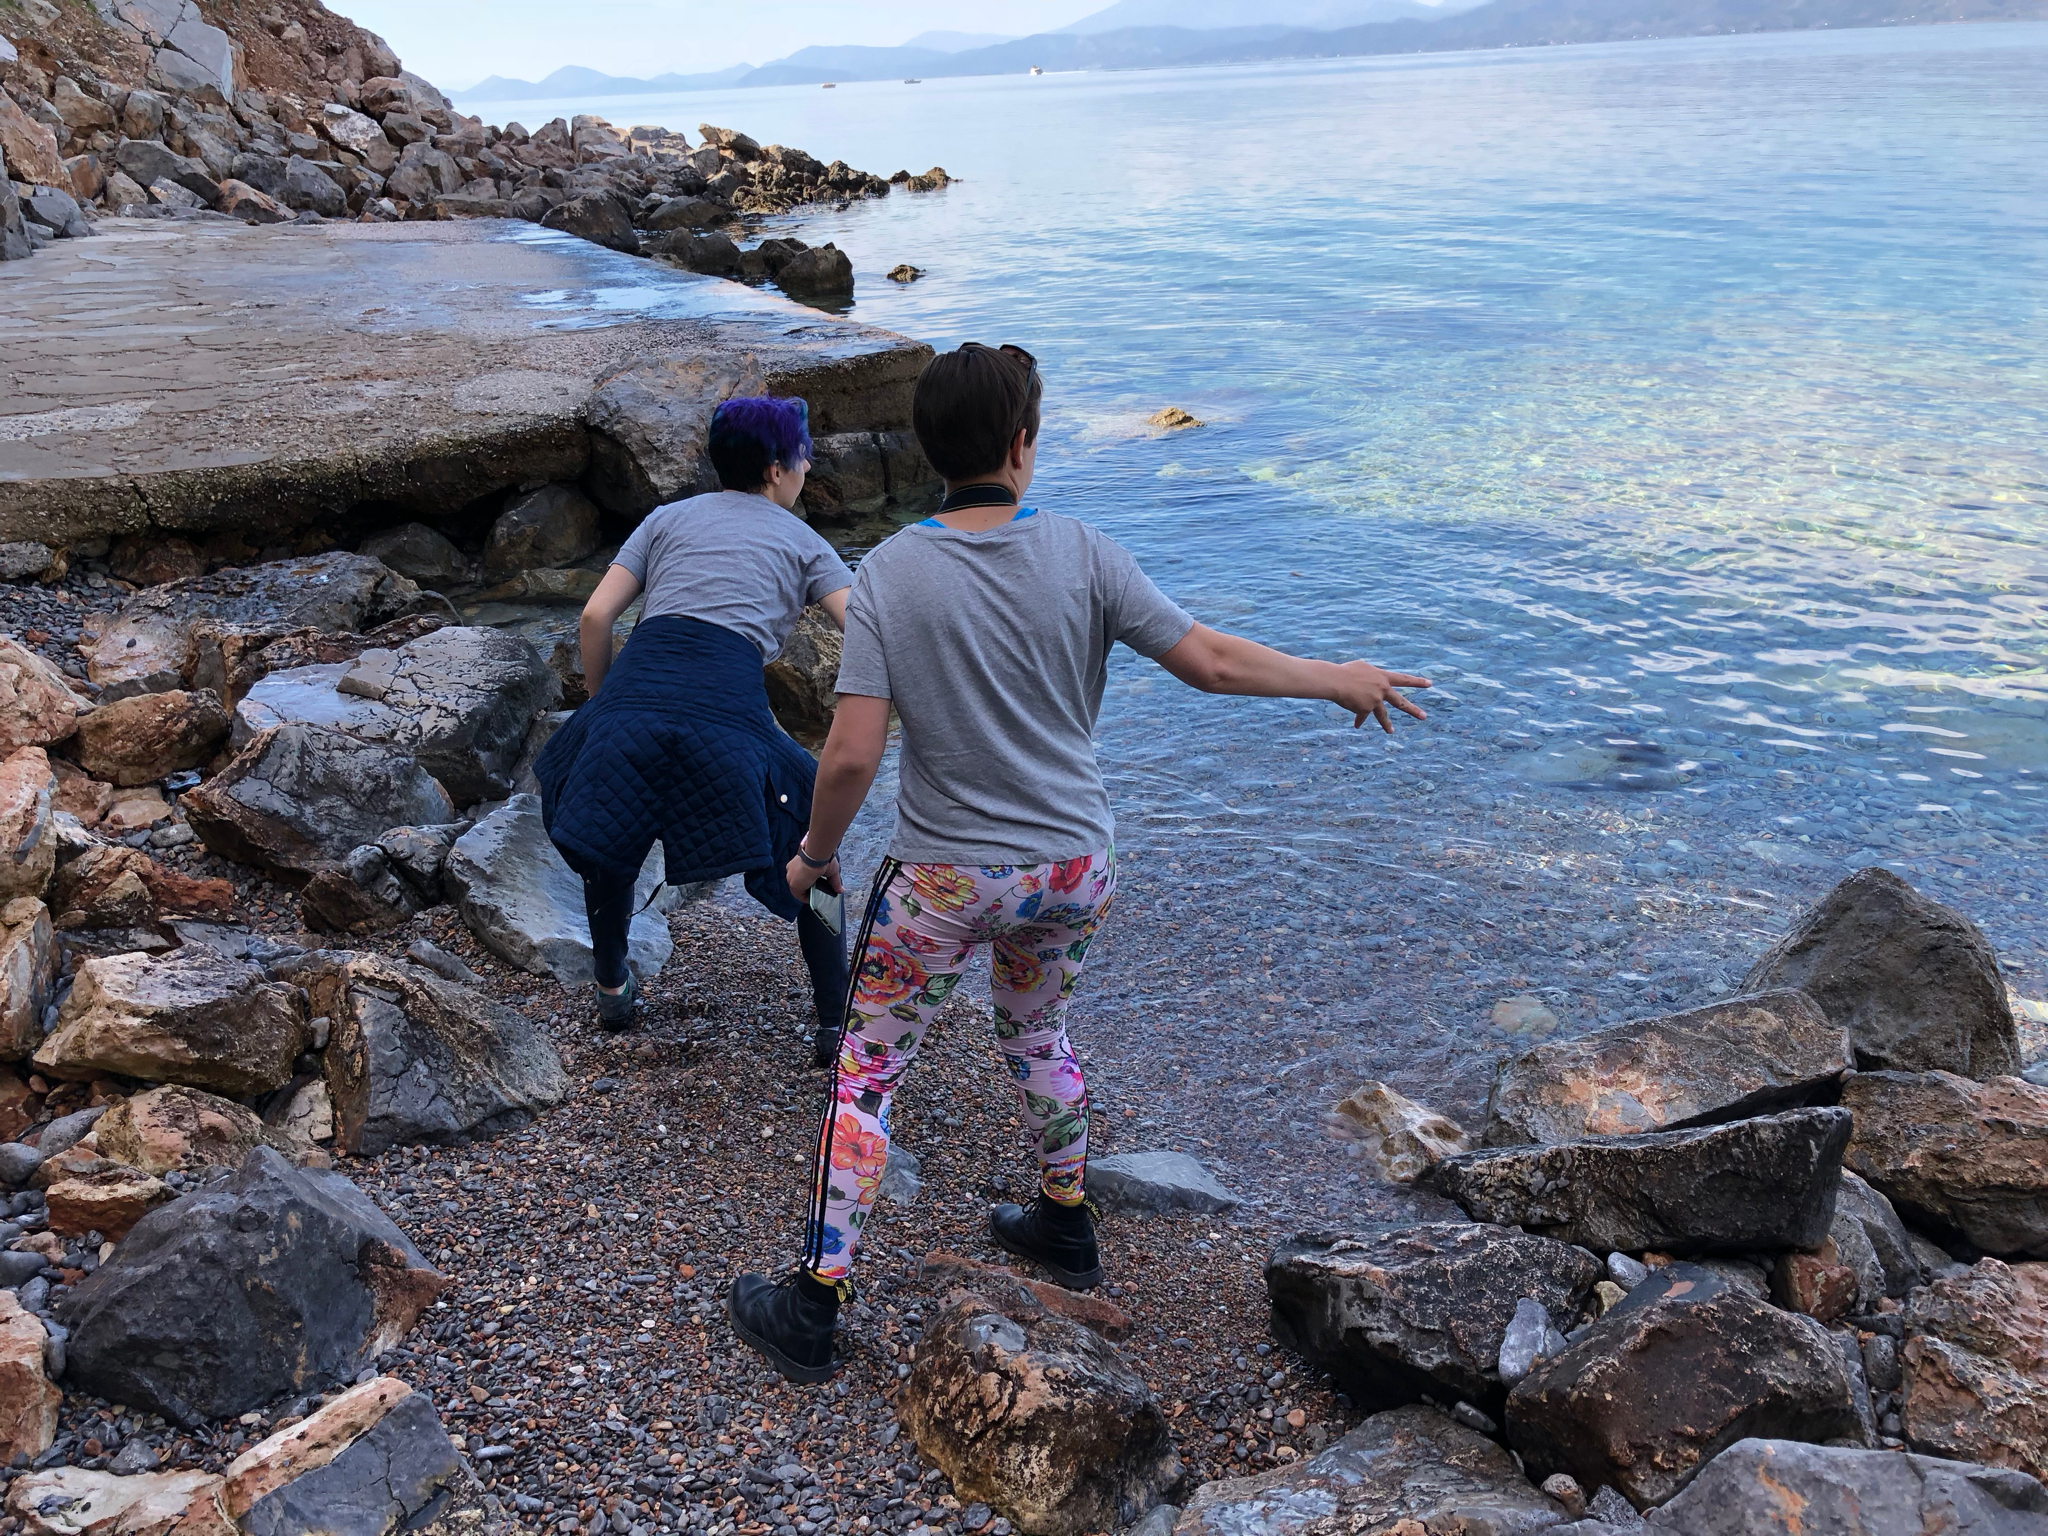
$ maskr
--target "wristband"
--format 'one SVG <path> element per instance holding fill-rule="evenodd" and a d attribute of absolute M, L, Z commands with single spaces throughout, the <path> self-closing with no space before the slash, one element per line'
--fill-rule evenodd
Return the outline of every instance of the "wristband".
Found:
<path fill-rule="evenodd" d="M 836 853 L 822 860 L 815 859 L 810 856 L 800 839 L 796 852 L 798 859 L 808 868 L 815 870 L 823 870 L 829 868 L 837 857 Z"/>

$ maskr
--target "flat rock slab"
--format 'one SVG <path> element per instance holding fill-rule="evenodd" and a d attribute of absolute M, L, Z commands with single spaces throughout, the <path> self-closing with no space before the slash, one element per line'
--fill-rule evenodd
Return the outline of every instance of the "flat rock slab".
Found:
<path fill-rule="evenodd" d="M 2048 1258 L 2048 1090 L 2012 1076 L 1982 1083 L 1951 1073 L 1859 1072 L 1845 1088 L 1844 1105 L 1854 1113 L 1856 1130 L 1845 1157 L 1845 1164 L 1890 1200 L 1906 1220 L 1939 1236 L 1962 1239 L 1983 1251 L 2007 1257 Z"/>
<path fill-rule="evenodd" d="M 2048 1488 L 2022 1473 L 1919 1455 L 1823 1446 L 1782 1439 L 1751 1438 L 1731 1446 L 1700 1471 L 1690 1486 L 1648 1517 L 1648 1530 L 1681 1536 L 1753 1536 L 1760 1532 L 1825 1532 L 1832 1536 L 1892 1536 L 1896 1533 L 1970 1532 L 1991 1536 L 2048 1536 Z"/>
<path fill-rule="evenodd" d="M 1814 1107 L 1699 1129 L 1577 1141 L 1557 1146 L 1482 1150 L 1449 1157 L 1424 1174 L 1419 1185 L 1456 1201 L 1476 1221 L 1512 1225 L 1600 1252 L 1736 1253 L 1783 1248 L 1816 1248 L 1827 1237 L 1839 1189 L 1842 1157 L 1853 1127 L 1848 1110 Z"/>
<path fill-rule="evenodd" d="M 105 219 L 94 241 L 59 242 L 34 261 L 0 264 L 0 349 L 17 381 L 0 416 L 0 540 L 63 541 L 148 528 L 292 530 L 369 501 L 428 518 L 518 483 L 576 482 L 593 462 L 593 440 L 620 441 L 587 425 L 586 405 L 613 377 L 669 359 L 743 359 L 771 392 L 805 397 L 814 433 L 901 429 L 928 346 L 719 279 L 700 277 L 511 220 L 255 227 L 236 224 Z M 647 408 L 614 407 L 624 437 L 665 398 L 657 378 Z"/>
<path fill-rule="evenodd" d="M 1567 1142 L 1585 1137 L 1638 1134 L 1738 1119 L 1831 1100 L 1853 1063 L 1845 1030 L 1799 991 L 1780 991 L 1731 999 L 1681 1014 L 1635 1021 L 1580 1038 L 1541 1044 L 1504 1063 L 1490 1095 L 1482 1142 L 1489 1146 Z"/>
<path fill-rule="evenodd" d="M 1462 1399 L 1496 1412 L 1505 1391 L 1496 1370 L 1504 1335 L 1520 1301 L 1533 1297 L 1552 1317 L 1570 1318 L 1579 1310 L 1604 1272 L 1598 1261 L 1581 1249 L 1507 1227 L 1439 1222 L 1366 1236 L 1306 1235 L 1279 1246 L 1264 1269 L 1277 1338 L 1335 1376 L 1353 1400 L 1368 1409 L 1398 1406 L 1426 1396 L 1446 1402 Z"/>
<path fill-rule="evenodd" d="M 1201 1162 L 1183 1153 L 1151 1151 L 1113 1155 L 1091 1160 L 1087 1169 L 1087 1191 L 1107 1208 L 1150 1214 L 1171 1212 L 1220 1213 L 1237 1207 L 1241 1199 L 1218 1181 Z"/>
<path fill-rule="evenodd" d="M 1563 1510 L 1523 1478 L 1505 1448 L 1429 1408 L 1408 1407 L 1376 1415 L 1332 1446 L 1307 1461 L 1250 1478 L 1205 1483 L 1185 1507 L 1175 1536 L 1329 1536 L 1333 1533 L 1436 1532 L 1515 1536 L 1552 1529 L 1564 1523 Z"/>

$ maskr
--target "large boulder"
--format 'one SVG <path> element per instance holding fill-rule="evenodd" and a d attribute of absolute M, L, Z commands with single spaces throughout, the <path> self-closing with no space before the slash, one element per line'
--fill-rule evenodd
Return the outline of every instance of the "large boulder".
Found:
<path fill-rule="evenodd" d="M 1963 1274 L 1940 1279 L 1913 1294 L 1906 1309 L 1901 1416 L 1905 1438 L 1916 1452 L 2016 1469 L 2048 1483 L 2048 1264 L 2009 1265 L 1987 1258 Z"/>
<path fill-rule="evenodd" d="M 77 753 L 80 764 L 94 777 L 118 786 L 140 786 L 204 764 L 214 756 L 228 736 L 230 717 L 212 690 L 171 690 L 121 699 L 91 712 L 80 721 L 77 732 Z"/>
<path fill-rule="evenodd" d="M 1129 1524 L 1155 1506 L 1183 1474 L 1167 1419 L 1149 1389 L 1107 1340 L 1081 1324 L 997 1298 L 968 1294 L 953 1297 L 926 1327 L 897 1411 L 920 1451 L 947 1474 L 957 1497 L 987 1503 L 1031 1536 L 1073 1536 Z"/>
<path fill-rule="evenodd" d="M 0 760 L 0 903 L 19 897 L 40 897 L 48 885 L 55 866 L 56 843 L 53 820 L 53 799 L 57 783 L 47 755 L 41 747 L 21 747 Z"/>
<path fill-rule="evenodd" d="M 530 1017 L 414 965 L 394 963 L 372 955 L 312 952 L 279 968 L 278 975 L 305 989 L 317 1014 L 331 1021 L 325 1060 L 326 1085 L 331 1096 L 336 1147 L 351 1154 L 377 1154 L 395 1145 L 445 1142 L 482 1128 L 523 1120 L 561 1101 L 567 1077 L 551 1039 Z"/>
<path fill-rule="evenodd" d="M 1811 1532 L 1837 1536 L 1919 1536 L 1925 1533 L 1982 1533 L 1986 1536 L 2048 1536 L 2048 1489 L 2020 1473 L 1926 1456 L 1811 1444 L 1789 1439 L 1755 1438 L 1738 1441 L 1706 1464 L 1684 1490 L 1648 1518 L 1648 1530 L 1678 1536 L 1757 1536 L 1761 1533 Z"/>
<path fill-rule="evenodd" d="M 160 959 L 136 952 L 87 960 L 59 1011 L 55 1030 L 34 1055 L 37 1068 L 49 1077 L 84 1080 L 109 1074 L 209 1089 L 230 1095 L 251 1095 L 277 1088 L 291 1078 L 293 1060 L 307 1043 L 307 1023 L 292 988 L 269 981 L 259 968 L 202 948 L 182 948 Z"/>
<path fill-rule="evenodd" d="M 236 742 L 251 740 L 261 730 L 295 722 L 341 732 L 363 741 L 408 750 L 459 806 L 508 793 L 522 743 L 536 715 L 555 706 L 561 683 L 529 641 L 516 633 L 487 627 L 445 626 L 391 649 L 366 649 L 350 661 L 271 672 L 252 686 L 237 708 Z"/>
<path fill-rule="evenodd" d="M 26 746 L 48 747 L 73 735 L 78 716 L 89 708 L 88 702 L 75 693 L 62 673 L 42 656 L 8 636 L 0 635 L 0 756 Z"/>
<path fill-rule="evenodd" d="M 709 357 L 691 354 L 630 359 L 600 384 L 583 409 L 591 434 L 590 465 L 582 484 L 607 512 L 637 521 L 660 505 L 721 487 L 708 455 L 709 424 L 716 408 L 728 398 L 766 393 L 766 374 L 753 354 Z"/>
<path fill-rule="evenodd" d="M 764 684 L 777 721 L 796 739 L 815 748 L 822 745 L 836 714 L 836 682 L 842 655 L 842 633 L 821 604 L 806 607 L 780 653 L 764 668 Z"/>
<path fill-rule="evenodd" d="M 1543 1361 L 1508 1395 L 1505 1414 L 1507 1438 L 1536 1479 L 1567 1473 L 1586 1489 L 1611 1484 L 1641 1510 L 1667 1501 L 1706 1462 L 1739 1440 L 1759 1435 L 1823 1441 L 1856 1433 L 1857 1423 L 1844 1356 L 1826 1329 L 1810 1318 L 1789 1314 L 1695 1266 L 1679 1264 L 1653 1274 L 1563 1351 Z"/>
<path fill-rule="evenodd" d="M 1567 1142 L 1591 1136 L 1613 1136 L 1687 1128 L 1833 1101 L 1852 1063 L 1845 1031 L 1799 991 L 1781 991 L 1719 1002 L 1685 1013 L 1636 1021 L 1576 1039 L 1543 1043 L 1502 1064 L 1491 1093 L 1481 1142 L 1489 1146 Z"/>
<path fill-rule="evenodd" d="M 1367 1411 L 1428 1397 L 1445 1402 L 1465 1400 L 1497 1412 L 1504 1390 L 1496 1369 L 1504 1335 L 1520 1301 L 1533 1298 L 1553 1317 L 1570 1317 L 1582 1309 L 1604 1272 L 1597 1259 L 1582 1249 L 1504 1227 L 1443 1223 L 1357 1237 L 1304 1235 L 1280 1246 L 1264 1268 L 1275 1336 L 1333 1377 Z"/>
<path fill-rule="evenodd" d="M 1517 1536 L 1562 1527 L 1565 1511 L 1522 1477 L 1509 1453 L 1495 1442 L 1427 1407 L 1409 1407 L 1374 1415 L 1340 1441 L 1310 1459 L 1253 1477 L 1209 1482 L 1198 1489 L 1174 1528 L 1175 1536 L 1330 1536 L 1340 1533 L 1386 1533 L 1390 1536 L 1461 1533 L 1465 1536 Z"/>
<path fill-rule="evenodd" d="M 301 894 L 301 909 L 309 927 L 320 931 L 356 934 L 383 932 L 427 907 L 439 904 L 445 897 L 443 874 L 449 852 L 469 823 L 461 822 L 439 827 L 403 827 L 387 830 L 376 842 L 353 849 L 340 864 L 318 869 Z"/>
<path fill-rule="evenodd" d="M 374 534 L 359 546 L 360 553 L 378 560 L 423 587 L 436 590 L 465 585 L 471 580 L 473 564 L 447 537 L 422 523 L 412 522 Z"/>
<path fill-rule="evenodd" d="M 2015 1022 L 1994 949 L 1968 917 L 1922 895 L 1891 871 L 1872 866 L 1855 872 L 1804 914 L 1750 972 L 1744 990 L 1792 987 L 1806 992 L 1834 1022 L 1848 1031 L 1860 1070 L 1947 1071 L 1983 1080 L 2019 1072 L 2021 1061 Z"/>
<path fill-rule="evenodd" d="M 1855 1115 L 1855 1133 L 1844 1158 L 1848 1167 L 1886 1196 L 1909 1223 L 1942 1237 L 1961 1240 L 1984 1252 L 2009 1257 L 2048 1258 L 2048 1089 L 2012 1076 L 1982 1083 L 1947 1072 L 1908 1073 L 1859 1073 L 1846 1085 L 1842 1104 Z"/>
<path fill-rule="evenodd" d="M 168 867 L 139 850 L 120 845 L 94 845 L 59 867 L 49 889 L 48 899 L 59 929 L 149 928 L 166 916 L 228 921 L 234 914 L 235 892 L 232 883 L 220 878 L 198 879 Z"/>
<path fill-rule="evenodd" d="M 102 703 L 137 693 L 196 686 L 231 698 L 228 680 L 241 658 L 294 631 L 359 632 L 443 602 L 374 559 L 359 554 L 336 552 L 310 558 L 236 567 L 147 589 L 127 599 L 114 615 L 81 634 L 79 649 L 87 658 L 89 679 L 102 688 Z"/>
<path fill-rule="evenodd" d="M 542 227 L 571 234 L 625 254 L 639 255 L 641 245 L 623 201 L 611 192 L 594 192 L 569 199 L 549 211 L 541 220 Z"/>
<path fill-rule="evenodd" d="M 1478 1150 L 1444 1159 L 1423 1176 L 1419 1185 L 1456 1201 L 1476 1221 L 1513 1225 L 1602 1252 L 1660 1250 L 1678 1254 L 1736 1253 L 1783 1248 L 1815 1248 L 1826 1240 L 1839 1188 L 1842 1157 L 1852 1131 L 1851 1115 L 1840 1108 L 1810 1108 L 1697 1129 L 1578 1141 L 1554 1146 Z"/>
<path fill-rule="evenodd" d="M 570 869 L 545 833 L 538 794 L 516 794 L 457 841 L 448 859 L 444 877 L 457 897 L 464 922 L 488 948 L 513 965 L 534 974 L 551 975 L 566 988 L 588 986 L 594 979 L 592 950 L 581 879 Z M 681 894 L 662 883 L 663 851 L 658 841 L 650 850 L 635 887 L 629 937 L 629 966 L 644 983 L 658 973 L 674 949 L 665 916 Z"/>
<path fill-rule="evenodd" d="M 213 1166 L 238 1167 L 265 1139 L 263 1120 L 251 1109 L 207 1092 L 172 1084 L 131 1096 L 111 1106 L 92 1129 L 104 1156 L 155 1176 L 175 1171 L 194 1172 Z"/>
<path fill-rule="evenodd" d="M 1843 1262 L 1857 1273 L 1859 1312 L 1878 1312 L 1882 1298 L 1903 1299 L 1925 1278 L 1909 1234 L 1889 1200 L 1856 1174 L 1845 1167 L 1829 1236 Z"/>
<path fill-rule="evenodd" d="M 101 1166 L 83 1170 L 49 1182 L 45 1190 L 48 1231 L 76 1239 L 97 1231 L 103 1241 L 120 1242 L 147 1212 L 175 1198 L 175 1192 L 151 1174 L 101 1159 Z"/>
<path fill-rule="evenodd" d="M 829 241 L 825 245 L 798 251 L 775 272 L 774 281 L 785 293 L 801 302 L 818 303 L 850 300 L 854 292 L 854 274 L 850 258 Z"/>
<path fill-rule="evenodd" d="M 236 862 L 253 865 L 293 884 L 302 884 L 320 865 L 339 861 L 395 824 L 441 825 L 453 820 L 455 807 L 447 792 L 407 750 L 308 725 L 288 724 L 258 732 L 223 771 L 183 797 L 187 820 L 210 849 Z"/>
<path fill-rule="evenodd" d="M 911 431 L 827 433 L 813 437 L 812 465 L 798 506 L 810 521 L 848 523 L 885 514 L 894 509 L 921 508 L 936 503 L 944 488 Z"/>
<path fill-rule="evenodd" d="M 8 1486 L 6 1508 L 31 1536 L 166 1536 L 175 1529 L 187 1536 L 227 1536 L 227 1531 L 191 1524 L 185 1516 L 189 1500 L 218 1482 L 216 1475 L 200 1470 L 124 1475 L 76 1466 L 59 1466 L 17 1477 Z"/>
<path fill-rule="evenodd" d="M 13 1464 L 20 1458 L 33 1459 L 50 1449 L 54 1439 L 62 1393 L 48 1378 L 45 1367 L 47 1333 L 41 1321 L 22 1308 L 14 1291 L 0 1291 L 0 1457 Z"/>
<path fill-rule="evenodd" d="M 50 910 L 37 899 L 22 897 L 0 904 L 0 1061 L 20 1061 L 32 1054 L 41 1041 L 43 1013 L 52 998 L 59 964 Z"/>
<path fill-rule="evenodd" d="M 486 582 L 499 582 L 526 570 L 570 566 L 596 553 L 600 543 L 600 511 L 577 487 L 550 483 L 520 497 L 493 523 L 483 554 L 483 577 Z"/>
<path fill-rule="evenodd" d="M 103 1265 L 63 1298 L 62 1319 L 70 1328 L 69 1377 L 83 1390 L 194 1426 L 247 1411 L 287 1392 L 302 1393 L 355 1374 L 403 1336 L 445 1283 L 373 1202 L 337 1173 L 294 1168 L 279 1153 L 259 1147 L 229 1179 L 149 1213 Z"/>

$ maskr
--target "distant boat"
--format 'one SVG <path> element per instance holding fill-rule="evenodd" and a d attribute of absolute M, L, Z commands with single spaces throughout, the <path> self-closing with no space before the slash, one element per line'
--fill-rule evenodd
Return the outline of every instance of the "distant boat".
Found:
<path fill-rule="evenodd" d="M 827 82 L 822 85 L 822 89 L 835 89 L 837 83 Z"/>
<path fill-rule="evenodd" d="M 903 83 L 913 85 L 921 83 L 921 80 L 917 78 L 906 78 Z"/>
<path fill-rule="evenodd" d="M 1028 73 L 1033 76 L 1041 76 L 1044 72 L 1042 68 L 1037 66 L 1032 66 Z"/>

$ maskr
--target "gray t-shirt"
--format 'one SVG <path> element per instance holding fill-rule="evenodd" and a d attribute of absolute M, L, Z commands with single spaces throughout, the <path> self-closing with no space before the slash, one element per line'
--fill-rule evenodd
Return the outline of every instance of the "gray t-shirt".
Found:
<path fill-rule="evenodd" d="M 839 693 L 891 699 L 903 723 L 898 818 L 890 855 L 902 861 L 977 865 L 1049 862 L 1093 852 L 1113 841 L 1114 819 L 1091 739 L 1106 685 L 1107 653 L 1117 640 L 1152 658 L 1167 652 L 1190 632 L 1195 621 L 1155 587 L 1128 552 L 1104 534 L 1073 518 L 1038 512 L 982 533 L 921 524 L 902 529 L 863 559 L 849 602 Z"/>
<path fill-rule="evenodd" d="M 828 543 L 796 515 L 759 494 L 723 490 L 658 507 L 635 530 L 613 560 L 641 581 L 645 594 L 642 619 L 679 615 L 719 625 L 753 641 L 767 661 L 779 654 L 804 607 L 853 584 L 850 571 Z"/>

